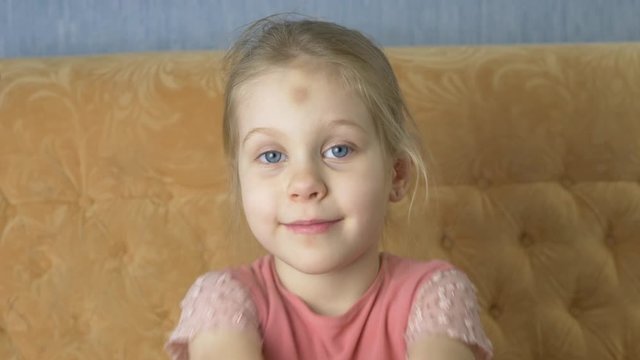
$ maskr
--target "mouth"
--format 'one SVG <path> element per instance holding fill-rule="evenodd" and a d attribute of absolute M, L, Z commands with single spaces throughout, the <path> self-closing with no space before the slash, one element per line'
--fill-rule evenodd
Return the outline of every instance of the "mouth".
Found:
<path fill-rule="evenodd" d="M 287 229 L 295 233 L 300 234 L 304 234 L 308 235 L 313 234 L 320 234 L 328 232 L 334 225 L 343 219 L 329 220 L 325 220 L 313 219 L 311 220 L 301 220 L 283 224 Z"/>

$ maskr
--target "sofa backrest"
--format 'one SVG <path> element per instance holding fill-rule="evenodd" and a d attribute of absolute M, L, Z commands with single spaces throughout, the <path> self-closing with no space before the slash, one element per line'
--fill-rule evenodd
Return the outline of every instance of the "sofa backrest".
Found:
<path fill-rule="evenodd" d="M 424 139 L 430 180 L 427 202 L 419 191 L 410 216 L 408 200 L 393 207 L 382 249 L 412 258 L 449 260 L 466 272 L 476 285 L 482 309 L 482 321 L 494 345 L 496 359 L 640 359 L 640 335 L 640 44 L 594 44 L 584 45 L 453 47 L 387 49 L 406 99 Z M 206 270 L 245 263 L 264 253 L 245 228 L 233 229 L 227 169 L 222 152 L 220 129 L 222 101 L 219 52 L 179 52 L 68 58 L 0 60 L 0 359 L 161 358 L 163 342 L 179 317 L 179 303 L 189 285 Z"/>

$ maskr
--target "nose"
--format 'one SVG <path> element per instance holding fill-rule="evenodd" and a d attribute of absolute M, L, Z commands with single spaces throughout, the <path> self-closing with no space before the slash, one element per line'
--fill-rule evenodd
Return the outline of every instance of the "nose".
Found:
<path fill-rule="evenodd" d="M 287 190 L 290 200 L 298 202 L 311 201 L 318 201 L 325 197 L 327 193 L 327 187 L 319 171 L 310 167 L 304 167 L 306 168 L 296 170 L 290 178 Z"/>

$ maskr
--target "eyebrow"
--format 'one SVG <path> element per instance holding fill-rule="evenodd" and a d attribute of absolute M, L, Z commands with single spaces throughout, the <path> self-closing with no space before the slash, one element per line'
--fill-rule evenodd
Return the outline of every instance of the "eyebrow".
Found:
<path fill-rule="evenodd" d="M 328 124 L 330 128 L 334 128 L 342 126 L 353 127 L 354 127 L 361 131 L 366 133 L 366 131 L 361 125 L 354 121 L 347 119 L 340 118 L 332 121 Z"/>
<path fill-rule="evenodd" d="M 343 126 L 355 128 L 360 131 L 366 133 L 366 130 L 362 126 L 357 123 L 353 121 L 348 119 L 341 118 L 332 121 L 328 124 L 328 128 L 332 129 Z M 271 128 L 259 127 L 261 128 L 255 128 L 249 131 L 245 136 L 242 142 L 243 147 L 247 140 L 251 137 L 256 134 L 262 133 L 268 135 L 274 136 L 278 136 L 282 134 L 279 130 Z"/>
<path fill-rule="evenodd" d="M 244 145 L 249 138 L 256 134 L 263 133 L 263 134 L 275 136 L 281 134 L 281 132 L 275 129 L 271 128 L 266 128 L 263 127 L 259 128 L 255 128 L 248 132 L 246 136 L 244 138 L 242 142 L 243 147 Z"/>

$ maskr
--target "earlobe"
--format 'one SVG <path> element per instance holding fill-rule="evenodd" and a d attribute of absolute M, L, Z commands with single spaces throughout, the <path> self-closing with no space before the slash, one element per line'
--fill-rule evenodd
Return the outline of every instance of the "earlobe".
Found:
<path fill-rule="evenodd" d="M 389 197 L 389 200 L 393 202 L 397 202 L 401 200 L 404 196 L 406 192 L 408 186 L 411 168 L 411 163 L 409 159 L 405 157 L 401 157 L 394 160 L 392 172 L 392 178 L 391 189 Z"/>

